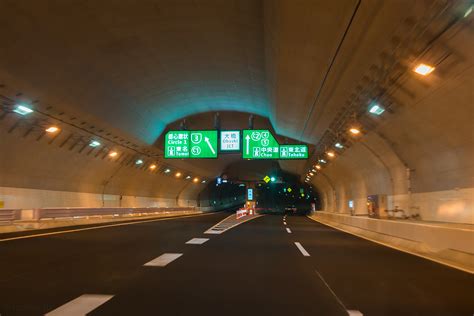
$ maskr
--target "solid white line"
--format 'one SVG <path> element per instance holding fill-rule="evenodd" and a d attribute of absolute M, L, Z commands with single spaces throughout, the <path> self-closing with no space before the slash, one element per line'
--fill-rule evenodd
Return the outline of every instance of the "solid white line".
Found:
<path fill-rule="evenodd" d="M 363 315 L 360 311 L 356 310 L 347 310 L 347 311 L 349 315 L 350 316 L 363 316 Z"/>
<path fill-rule="evenodd" d="M 208 238 L 192 238 L 192 239 L 186 242 L 186 244 L 195 244 L 200 245 L 204 243 L 210 239 Z"/>
<path fill-rule="evenodd" d="M 23 236 L 15 237 L 0 239 L 0 242 L 10 241 L 15 240 L 33 238 L 53 235 L 71 233 L 90 230 L 100 229 L 105 228 L 122 226 L 140 224 L 150 222 L 162 221 L 193 217 L 211 215 L 217 213 L 206 213 L 202 214 L 186 215 L 181 215 L 172 217 L 155 219 L 147 220 L 137 220 L 133 222 L 122 223 L 105 225 L 75 229 L 66 230 L 62 231 L 57 231 L 48 233 L 44 233 L 28 235 Z M 89 224 L 92 225 L 94 224 Z"/>
<path fill-rule="evenodd" d="M 152 266 L 163 267 L 167 265 L 173 261 L 177 259 L 183 255 L 182 253 L 166 253 L 162 255 L 143 265 L 146 266 Z"/>
<path fill-rule="evenodd" d="M 82 316 L 92 311 L 109 300 L 114 296 L 112 295 L 85 294 L 69 302 L 46 314 L 46 316 Z"/>
<path fill-rule="evenodd" d="M 304 256 L 310 256 L 310 255 L 303 247 L 299 242 L 294 242 L 294 243 L 296 246 L 300 251 L 303 255 Z"/>
<path fill-rule="evenodd" d="M 290 235 L 292 233 L 290 229 L 288 228 L 286 228 L 286 230 Z"/>

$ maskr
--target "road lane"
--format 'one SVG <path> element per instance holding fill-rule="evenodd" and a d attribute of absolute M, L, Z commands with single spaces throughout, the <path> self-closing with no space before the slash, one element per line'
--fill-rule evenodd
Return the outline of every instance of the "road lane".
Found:
<path fill-rule="evenodd" d="M 288 225 L 292 230 L 294 238 L 301 242 L 311 255 L 311 264 L 323 277 L 348 309 L 360 310 L 364 315 L 467 315 L 472 316 L 474 312 L 474 276 L 470 274 L 415 256 L 362 239 L 321 224 L 305 217 L 295 216 L 288 216 L 286 220 Z"/>
<path fill-rule="evenodd" d="M 307 260 L 295 246 L 290 234 L 286 233 L 281 221 L 281 216 L 263 216 L 236 227 L 220 235 L 213 237 L 201 247 L 190 247 L 180 259 L 162 269 L 149 269 L 126 288 L 115 294 L 114 298 L 92 312 L 91 315 L 148 315 L 152 314 L 175 315 L 347 315 L 346 311 L 338 302 L 314 272 L 311 266 L 307 264 Z"/>
<path fill-rule="evenodd" d="M 112 294 L 142 272 L 142 265 L 167 252 L 183 252 L 187 246 L 184 243 L 194 237 L 200 236 L 202 232 L 228 215 L 228 213 L 218 213 L 210 215 L 178 218 L 167 220 L 121 226 L 34 238 L 9 241 L 0 243 L 0 315 L 40 315 L 53 309 L 84 294 Z"/>

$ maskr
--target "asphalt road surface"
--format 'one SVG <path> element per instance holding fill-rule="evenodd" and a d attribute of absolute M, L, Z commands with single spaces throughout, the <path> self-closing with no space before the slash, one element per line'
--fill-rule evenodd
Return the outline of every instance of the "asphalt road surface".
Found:
<path fill-rule="evenodd" d="M 168 219 L 60 233 L 72 229 L 66 228 L 49 231 L 54 233 L 30 238 L 0 241 L 0 315 L 7 315 L 105 315 L 362 315 L 474 315 L 474 276 L 427 260 L 370 242 L 320 224 L 305 217 L 262 216 L 215 235 L 203 233 L 230 213 L 215 214 Z M 12 236 L 33 235 L 37 232 Z"/>

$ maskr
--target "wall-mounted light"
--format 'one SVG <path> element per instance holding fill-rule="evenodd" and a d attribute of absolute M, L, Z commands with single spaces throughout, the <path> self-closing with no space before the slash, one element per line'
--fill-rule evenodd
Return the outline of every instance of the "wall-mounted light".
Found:
<path fill-rule="evenodd" d="M 206 183 L 206 180 L 202 180 L 201 183 L 204 184 Z"/>
<path fill-rule="evenodd" d="M 193 182 L 196 183 L 199 181 L 199 177 L 198 179 L 197 177 L 193 179 Z"/>
<path fill-rule="evenodd" d="M 334 146 L 339 149 L 343 149 L 345 147 L 340 143 L 339 142 L 334 145 Z"/>
<path fill-rule="evenodd" d="M 349 129 L 350 133 L 354 135 L 357 135 L 361 133 L 359 129 L 354 127 L 353 127 Z"/>
<path fill-rule="evenodd" d="M 157 165 L 155 164 L 153 164 L 149 166 L 150 171 L 151 170 L 155 170 L 157 167 Z"/>
<path fill-rule="evenodd" d="M 331 151 L 329 151 L 325 153 L 327 154 L 327 155 L 332 158 L 335 157 L 335 153 Z"/>
<path fill-rule="evenodd" d="M 181 173 L 181 172 L 177 172 L 175 175 L 175 177 L 179 178 L 179 176 L 180 178 L 182 174 Z"/>
<path fill-rule="evenodd" d="M 421 75 L 426 76 L 433 72 L 435 69 L 435 67 L 422 63 L 418 64 L 413 70 L 415 72 Z"/>
<path fill-rule="evenodd" d="M 58 127 L 54 126 L 51 126 L 46 129 L 44 130 L 48 133 L 55 133 L 59 131 L 60 129 Z"/>
<path fill-rule="evenodd" d="M 115 151 L 113 151 L 108 154 L 110 158 L 111 157 L 115 157 L 119 154 Z"/>
<path fill-rule="evenodd" d="M 314 173 L 310 172 L 309 174 L 312 176 L 314 176 Z"/>
<path fill-rule="evenodd" d="M 327 161 L 323 159 L 320 159 L 317 161 L 324 164 L 328 162 Z"/>
<path fill-rule="evenodd" d="M 143 160 L 141 159 L 139 159 L 135 161 L 135 164 L 138 165 L 142 165 L 143 164 Z"/>
<path fill-rule="evenodd" d="M 172 171 L 168 168 L 164 170 L 164 173 L 169 173 Z"/>
<path fill-rule="evenodd" d="M 14 112 L 21 115 L 27 115 L 33 112 L 34 111 L 30 108 L 24 105 L 16 105 L 12 112 Z"/>
<path fill-rule="evenodd" d="M 191 175 L 190 177 L 189 175 L 184 178 L 187 179 L 187 180 L 191 178 Z"/>
<path fill-rule="evenodd" d="M 98 141 L 94 140 L 90 142 L 89 145 L 91 147 L 97 147 L 101 145 L 102 144 Z"/>
<path fill-rule="evenodd" d="M 372 103 L 369 108 L 369 111 L 371 114 L 380 115 L 386 110 L 383 107 L 378 104 L 374 103 Z"/>
<path fill-rule="evenodd" d="M 321 170 L 322 167 L 320 165 L 316 165 L 316 167 L 314 167 L 318 170 Z"/>

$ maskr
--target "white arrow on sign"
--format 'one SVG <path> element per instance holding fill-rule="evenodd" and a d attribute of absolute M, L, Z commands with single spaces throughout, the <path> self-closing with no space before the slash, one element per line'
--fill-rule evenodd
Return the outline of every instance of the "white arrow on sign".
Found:
<path fill-rule="evenodd" d="M 249 147 L 250 137 L 248 134 L 246 137 L 246 155 L 249 155 Z"/>
<path fill-rule="evenodd" d="M 213 148 L 210 142 L 208 137 L 205 137 L 205 141 L 208 145 L 213 154 L 215 154 L 215 150 Z"/>

